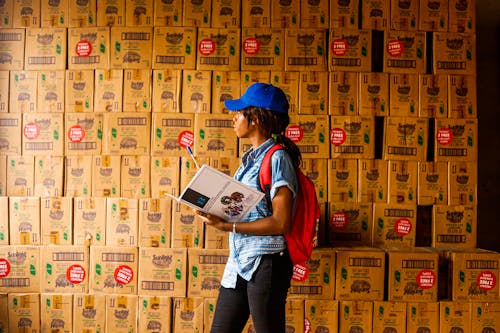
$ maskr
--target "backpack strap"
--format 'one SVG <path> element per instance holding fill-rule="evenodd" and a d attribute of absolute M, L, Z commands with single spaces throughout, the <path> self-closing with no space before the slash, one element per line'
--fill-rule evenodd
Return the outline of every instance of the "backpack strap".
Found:
<path fill-rule="evenodd" d="M 267 150 L 261 164 L 259 171 L 259 184 L 261 191 L 265 193 L 265 197 L 268 203 L 269 209 L 272 210 L 271 198 L 270 191 L 272 186 L 271 163 L 271 158 L 274 152 L 281 149 L 285 149 L 279 144 L 275 144 Z"/>

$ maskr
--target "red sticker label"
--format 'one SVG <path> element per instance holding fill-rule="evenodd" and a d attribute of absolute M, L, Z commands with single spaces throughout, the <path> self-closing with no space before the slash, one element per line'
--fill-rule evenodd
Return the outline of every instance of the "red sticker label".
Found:
<path fill-rule="evenodd" d="M 330 220 L 330 225 L 335 229 L 345 229 L 348 225 L 349 223 L 347 214 L 346 214 L 343 212 L 335 212 L 332 216 Z"/>
<path fill-rule="evenodd" d="M 436 282 L 436 277 L 435 273 L 431 270 L 421 270 L 421 271 L 417 273 L 416 280 L 416 282 L 419 287 L 423 289 L 429 289 L 435 286 Z"/>
<path fill-rule="evenodd" d="M 330 140 L 333 145 L 337 146 L 342 145 L 346 140 L 346 136 L 347 138 L 346 132 L 341 128 L 335 128 L 330 131 Z"/>
<path fill-rule="evenodd" d="M 346 40 L 342 39 L 338 39 L 333 41 L 332 41 L 330 46 L 331 48 L 332 53 L 337 56 L 344 56 L 347 51 L 348 51 L 349 47 L 349 46 Z"/>
<path fill-rule="evenodd" d="M 297 125 L 290 125 L 286 130 L 285 136 L 294 142 L 299 142 L 302 140 L 304 132 L 303 131 L 301 127 Z"/>
<path fill-rule="evenodd" d="M 252 55 L 257 54 L 260 50 L 261 45 L 259 40 L 253 37 L 249 37 L 243 41 L 243 51 L 247 54 Z"/>
<path fill-rule="evenodd" d="M 178 136 L 178 142 L 181 147 L 185 148 L 189 146 L 190 147 L 192 147 L 194 142 L 194 136 L 193 132 L 189 131 L 182 131 Z"/>
<path fill-rule="evenodd" d="M 447 128 L 442 128 L 437 130 L 436 137 L 438 144 L 442 145 L 446 145 L 450 144 L 453 140 L 453 133 L 451 129 Z"/>
<path fill-rule="evenodd" d="M 309 270 L 307 266 L 299 264 L 296 264 L 295 266 L 294 264 L 292 278 L 294 281 L 301 282 L 306 280 L 308 276 L 309 272 Z"/>
<path fill-rule="evenodd" d="M 394 226 L 394 230 L 400 235 L 404 236 L 408 235 L 411 231 L 412 227 L 412 225 L 411 221 L 405 218 L 402 218 L 397 220 Z"/>
<path fill-rule="evenodd" d="M 117 267 L 114 272 L 114 276 L 115 280 L 118 284 L 125 285 L 129 284 L 133 279 L 134 275 L 134 273 L 131 267 L 124 265 L 120 265 L 122 266 Z"/>
<path fill-rule="evenodd" d="M 76 54 L 80 57 L 88 57 L 92 52 L 92 43 L 87 40 L 81 40 L 76 44 L 75 49 Z"/>
<path fill-rule="evenodd" d="M 312 327 L 310 320 L 307 318 L 305 318 L 304 321 L 304 333 L 310 333 L 311 331 L 311 325 Z M 319 331 L 318 329 L 317 331 Z"/>
<path fill-rule="evenodd" d="M 75 125 L 70 127 L 67 133 L 68 137 L 68 139 L 72 142 L 80 142 L 84 139 L 85 135 L 85 131 L 83 127 L 79 125 Z"/>
<path fill-rule="evenodd" d="M 33 122 L 30 122 L 24 126 L 23 133 L 25 138 L 30 139 L 35 139 L 39 136 L 40 132 L 40 128 L 38 124 Z"/>
<path fill-rule="evenodd" d="M 477 284 L 481 290 L 483 290 L 487 291 L 491 290 L 496 286 L 497 280 L 496 276 L 493 272 L 489 271 L 484 271 L 480 273 L 479 273 L 477 277 Z"/>
<path fill-rule="evenodd" d="M 398 57 L 402 55 L 404 51 L 404 46 L 402 42 L 398 40 L 392 40 L 388 42 L 386 46 L 386 50 L 389 55 L 393 57 Z"/>
<path fill-rule="evenodd" d="M 73 284 L 77 284 L 81 283 L 85 280 L 86 274 L 85 268 L 80 265 L 74 264 L 76 265 L 72 265 L 67 269 L 66 274 L 66 276 L 68 281 Z"/>
<path fill-rule="evenodd" d="M 207 39 L 204 39 L 199 42 L 198 49 L 201 55 L 206 56 L 207 56 L 215 52 L 216 46 L 214 41 L 210 39 L 206 38 Z"/>
<path fill-rule="evenodd" d="M 11 268 L 10 263 L 7 259 L 4 258 L 0 258 L 0 278 L 3 278 L 8 276 L 10 272 Z"/>

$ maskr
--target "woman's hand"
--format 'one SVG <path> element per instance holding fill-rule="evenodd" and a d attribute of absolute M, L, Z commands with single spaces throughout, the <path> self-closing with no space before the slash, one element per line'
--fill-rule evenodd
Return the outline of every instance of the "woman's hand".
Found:
<path fill-rule="evenodd" d="M 231 231 L 232 225 L 232 224 L 214 215 L 208 214 L 201 211 L 196 211 L 196 213 L 202 220 L 205 224 L 213 227 L 219 230 L 224 231 Z"/>

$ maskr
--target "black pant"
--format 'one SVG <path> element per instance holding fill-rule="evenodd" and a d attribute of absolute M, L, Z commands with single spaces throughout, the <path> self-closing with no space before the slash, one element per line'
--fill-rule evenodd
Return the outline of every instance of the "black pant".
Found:
<path fill-rule="evenodd" d="M 285 332 L 285 306 L 287 294 L 290 284 L 293 266 L 287 252 L 282 252 L 271 255 L 264 255 L 258 268 L 249 282 L 238 276 L 236 289 L 220 287 L 214 318 L 211 329 L 211 333 L 232 333 L 241 332 L 248 320 L 250 313 L 256 333 L 276 333 Z"/>

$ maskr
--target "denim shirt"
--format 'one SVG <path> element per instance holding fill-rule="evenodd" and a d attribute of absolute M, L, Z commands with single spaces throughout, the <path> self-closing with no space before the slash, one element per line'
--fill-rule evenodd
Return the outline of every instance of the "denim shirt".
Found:
<path fill-rule="evenodd" d="M 283 235 L 263 236 L 248 235 L 239 233 L 230 233 L 229 238 L 229 242 L 230 254 L 224 272 L 221 283 L 222 286 L 228 288 L 235 288 L 238 274 L 247 281 L 251 279 L 253 274 L 259 265 L 262 255 L 280 252 L 286 248 L 286 243 Z M 298 185 L 293 164 L 288 154 L 283 150 L 278 150 L 273 155 L 271 161 L 272 177 L 271 198 L 274 198 L 277 188 L 286 186 L 292 191 L 293 197 L 293 205 L 295 202 L 295 195 Z M 235 173 L 234 178 L 256 189 L 260 190 L 258 181 L 260 166 L 267 150 L 274 144 L 274 139 L 269 139 L 255 150 L 252 148 L 243 155 L 241 164 Z M 242 222 L 247 222 L 257 220 L 272 215 L 271 209 L 268 207 L 267 200 L 264 198 L 247 216 Z"/>

